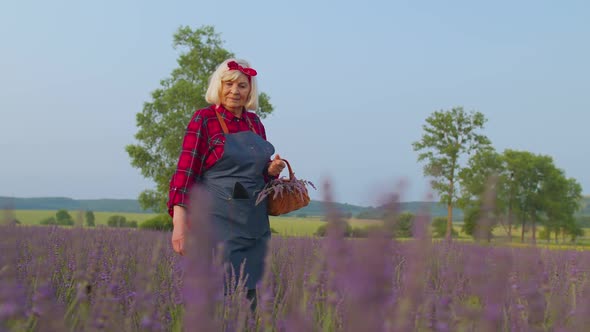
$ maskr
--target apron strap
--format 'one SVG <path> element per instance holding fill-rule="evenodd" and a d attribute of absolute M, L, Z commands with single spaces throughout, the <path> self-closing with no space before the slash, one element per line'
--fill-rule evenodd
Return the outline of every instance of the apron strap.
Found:
<path fill-rule="evenodd" d="M 224 133 L 227 134 L 229 132 L 226 124 L 224 120 L 221 116 L 219 112 L 216 109 L 215 111 L 216 115 Z"/>
<path fill-rule="evenodd" d="M 217 109 L 216 107 L 215 111 L 216 115 L 224 133 L 224 134 L 228 134 L 229 132 L 226 124 L 223 118 Z M 256 134 L 258 134 L 254 128 L 250 120 L 246 115 L 245 117 L 246 121 L 250 129 L 251 130 Z"/>

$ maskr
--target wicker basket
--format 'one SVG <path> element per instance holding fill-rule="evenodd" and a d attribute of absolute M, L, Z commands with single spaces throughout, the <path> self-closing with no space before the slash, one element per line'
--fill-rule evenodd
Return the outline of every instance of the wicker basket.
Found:
<path fill-rule="evenodd" d="M 289 179 L 280 179 L 277 181 L 283 181 L 287 188 L 281 192 L 276 194 L 273 192 L 268 195 L 267 210 L 269 215 L 276 216 L 288 213 L 302 208 L 308 205 L 310 201 L 307 189 L 304 186 L 300 186 L 300 190 L 290 190 L 289 184 L 297 181 L 288 160 L 282 159 L 287 165 L 289 173 Z"/>

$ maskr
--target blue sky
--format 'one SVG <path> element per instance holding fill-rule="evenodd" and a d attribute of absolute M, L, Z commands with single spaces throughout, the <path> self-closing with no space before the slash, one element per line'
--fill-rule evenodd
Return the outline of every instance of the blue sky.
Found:
<path fill-rule="evenodd" d="M 282 156 L 290 160 L 298 176 L 319 183 L 329 178 L 333 181 L 336 201 L 372 206 L 382 194 L 395 189 L 397 182 L 403 179 L 408 183 L 403 200 L 421 200 L 430 192 L 410 143 L 420 138 L 425 118 L 434 111 L 459 106 L 484 113 L 489 120 L 484 131 L 498 151 L 508 148 L 550 155 L 559 167 L 582 184 L 585 193 L 590 194 L 589 160 L 590 88 L 590 4 L 585 1 L 497 1 L 484 3 L 471 1 L 232 1 L 220 2 L 174 1 L 22 1 L 0 3 L 0 136 L 0 194 L 20 197 L 61 196 L 76 198 L 136 198 L 139 192 L 153 185 L 130 165 L 124 146 L 134 143 L 135 115 L 176 65 L 177 52 L 172 47 L 172 36 L 181 24 L 191 26 L 213 25 L 221 35 L 227 49 L 250 62 L 258 70 L 260 89 L 270 95 L 276 112 L 264 121 L 270 140 Z M 312 193 L 313 198 L 321 197 L 321 191 Z"/>

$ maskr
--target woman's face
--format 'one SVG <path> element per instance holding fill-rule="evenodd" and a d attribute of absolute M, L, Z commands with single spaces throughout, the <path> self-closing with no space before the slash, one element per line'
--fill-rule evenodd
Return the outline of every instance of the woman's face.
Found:
<path fill-rule="evenodd" d="M 222 105 L 228 110 L 233 112 L 237 112 L 241 111 L 246 104 L 250 93 L 251 88 L 250 83 L 247 77 L 242 74 L 236 80 L 232 81 L 222 81 L 222 91 L 221 95 L 222 99 Z"/>

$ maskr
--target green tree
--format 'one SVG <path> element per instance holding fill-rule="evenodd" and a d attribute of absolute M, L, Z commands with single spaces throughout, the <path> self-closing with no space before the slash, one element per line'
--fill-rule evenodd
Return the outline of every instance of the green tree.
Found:
<path fill-rule="evenodd" d="M 580 184 L 573 178 L 567 178 L 563 170 L 555 168 L 552 168 L 549 173 L 544 175 L 545 187 L 543 191 L 545 193 L 544 202 L 544 212 L 546 216 L 545 226 L 546 234 L 546 240 L 550 240 L 550 233 L 553 232 L 555 236 L 555 242 L 558 242 L 558 238 L 560 233 L 564 236 L 568 234 L 574 238 L 580 235 L 581 226 L 577 223 L 576 214 L 581 209 L 582 197 L 582 189 Z"/>
<path fill-rule="evenodd" d="M 173 227 L 172 219 L 169 214 L 165 213 L 161 213 L 143 222 L 139 226 L 140 229 L 153 230 L 172 231 Z"/>
<path fill-rule="evenodd" d="M 437 238 L 447 237 L 448 239 L 447 232 L 447 225 L 448 225 L 446 217 L 436 217 L 432 222 L 431 226 L 433 231 L 433 236 Z M 458 236 L 458 232 L 453 228 L 451 231 L 451 235 L 452 237 L 456 237 Z"/>
<path fill-rule="evenodd" d="M 127 221 L 125 216 L 117 215 L 113 215 L 112 217 L 111 215 L 107 221 L 107 225 L 110 227 L 127 227 Z"/>
<path fill-rule="evenodd" d="M 477 221 L 479 220 L 480 216 L 480 209 L 475 207 L 470 206 L 469 208 L 465 209 L 464 210 L 464 219 L 462 229 L 463 232 L 468 235 L 473 236 L 475 235 L 475 231 L 477 226 Z"/>
<path fill-rule="evenodd" d="M 40 221 L 40 224 L 43 225 L 57 225 L 57 222 L 54 216 L 50 216 Z"/>
<path fill-rule="evenodd" d="M 480 150 L 471 156 L 466 167 L 461 170 L 459 177 L 462 184 L 461 189 L 461 196 L 456 203 L 465 211 L 463 229 L 465 233 L 476 238 L 491 240 L 492 232 L 497 223 L 503 214 L 505 205 L 504 198 L 505 191 L 503 178 L 504 170 L 501 156 L 490 147 Z"/>
<path fill-rule="evenodd" d="M 432 177 L 432 187 L 439 194 L 441 202 L 447 206 L 446 238 L 450 240 L 452 233 L 453 207 L 458 197 L 459 180 L 458 175 L 462 169 L 461 157 L 474 153 L 489 146 L 490 142 L 487 137 L 479 133 L 487 120 L 481 112 L 465 112 L 461 106 L 447 111 L 436 111 L 426 119 L 426 123 L 423 127 L 424 133 L 421 140 L 413 143 L 413 149 L 419 153 L 418 162 L 426 162 L 424 169 L 424 175 Z"/>
<path fill-rule="evenodd" d="M 212 26 L 203 26 L 195 30 L 188 27 L 180 27 L 174 35 L 173 47 L 181 52 L 178 59 L 178 67 L 174 69 L 169 77 L 161 81 L 161 87 L 151 93 L 152 100 L 144 104 L 142 112 L 138 113 L 136 119 L 139 130 L 134 137 L 139 143 L 127 146 L 126 150 L 130 157 L 132 166 L 140 169 L 143 176 L 153 180 L 156 188 L 143 191 L 139 196 L 139 201 L 143 209 L 150 208 L 157 212 L 165 212 L 169 181 L 175 169 L 181 148 L 182 138 L 188 122 L 196 109 L 206 107 L 207 103 L 204 98 L 210 76 L 215 69 L 217 65 L 228 58 L 233 57 L 232 53 L 223 48 L 223 42 Z M 262 118 L 273 111 L 269 96 L 262 92 L 259 96 L 259 108 L 256 112 Z"/>
<path fill-rule="evenodd" d="M 521 242 L 524 242 L 524 235 L 527 223 L 532 227 L 532 242 L 536 243 L 536 225 L 540 222 L 544 224 L 548 232 L 570 229 L 575 230 L 572 226 L 575 222 L 575 213 L 579 208 L 581 189 L 575 180 L 566 178 L 564 172 L 556 167 L 551 157 L 543 155 L 537 155 L 524 151 L 506 150 L 503 156 L 506 169 L 510 176 L 507 180 L 509 182 L 511 207 L 513 205 L 515 214 L 521 221 Z"/>
<path fill-rule="evenodd" d="M 413 213 L 409 212 L 402 212 L 397 216 L 393 231 L 393 236 L 398 237 L 412 237 L 412 230 L 414 226 L 414 219 L 415 217 Z"/>
<path fill-rule="evenodd" d="M 582 227 L 590 228 L 590 216 L 588 215 L 583 215 L 581 216 L 577 216 L 576 219 L 576 223 L 580 225 Z"/>
<path fill-rule="evenodd" d="M 89 210 L 88 209 L 85 213 L 85 219 L 87 228 L 88 227 L 95 227 L 95 216 L 93 211 Z"/>
<path fill-rule="evenodd" d="M 74 225 L 74 221 L 73 219 L 67 210 L 63 209 L 56 211 L 56 214 L 55 219 L 58 225 L 65 225 L 69 226 Z"/>

